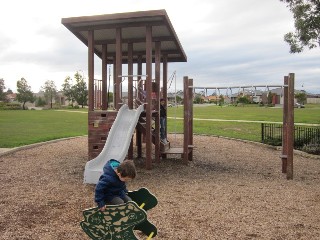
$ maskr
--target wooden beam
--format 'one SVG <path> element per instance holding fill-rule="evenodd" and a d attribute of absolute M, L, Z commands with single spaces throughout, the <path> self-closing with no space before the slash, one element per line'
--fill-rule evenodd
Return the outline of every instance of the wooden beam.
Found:
<path fill-rule="evenodd" d="M 133 76 L 132 78 L 133 72 L 133 43 L 128 43 L 128 76 L 129 74 L 128 81 L 128 107 L 131 109 L 133 109 Z M 131 140 L 128 152 L 128 157 L 129 159 L 133 159 L 133 137 L 131 137 Z"/>
<path fill-rule="evenodd" d="M 155 159 L 156 162 L 160 162 L 160 78 L 161 58 L 161 42 L 156 42 L 155 45 L 155 81 L 156 87 L 155 92 L 156 96 L 155 109 L 157 113 L 155 117 Z"/>
<path fill-rule="evenodd" d="M 107 88 L 107 75 L 108 77 L 107 68 L 107 45 L 102 45 L 102 110 L 107 110 L 108 103 Z"/>
<path fill-rule="evenodd" d="M 193 160 L 193 147 L 190 146 L 193 146 L 193 87 L 193 79 L 189 79 L 188 86 L 188 100 L 187 98 L 188 104 L 188 136 L 188 160 L 191 161 Z"/>
<path fill-rule="evenodd" d="M 147 101 L 146 110 L 146 169 L 151 169 L 152 167 L 152 134 L 151 130 L 152 122 L 152 103 L 151 99 L 152 87 L 152 27 L 148 26 L 146 28 L 146 73 L 147 77 L 146 82 L 146 97 Z"/>
<path fill-rule="evenodd" d="M 144 38 L 129 38 L 127 39 L 123 39 L 122 43 L 124 44 L 131 43 L 145 43 L 146 41 L 146 39 Z M 175 40 L 173 36 L 163 36 L 161 37 L 153 37 L 152 40 L 154 42 L 173 41 Z M 112 44 L 116 44 L 116 43 L 115 39 L 109 39 L 107 40 L 95 40 L 95 45 Z"/>
<path fill-rule="evenodd" d="M 189 160 L 188 157 L 188 149 L 189 131 L 189 126 L 188 128 L 189 120 L 189 105 L 188 101 L 189 97 L 188 98 L 189 90 L 189 80 L 187 76 L 184 76 L 183 80 L 184 88 L 184 128 L 184 132 L 183 151 L 183 163 L 187 165 Z"/>
<path fill-rule="evenodd" d="M 88 31 L 88 79 L 88 100 L 89 102 L 88 111 L 93 111 L 94 109 L 94 31 Z"/>
<path fill-rule="evenodd" d="M 117 110 L 119 110 L 121 106 L 120 104 L 121 102 L 121 80 L 122 80 L 120 76 L 122 75 L 122 33 L 121 28 L 117 28 L 116 31 L 116 89 L 115 108 Z"/>
<path fill-rule="evenodd" d="M 142 156 L 142 133 L 141 131 L 137 129 L 136 135 L 137 147 L 137 152 L 138 158 L 141 158 Z M 141 76 L 142 74 L 142 56 L 138 56 L 137 73 L 137 74 Z M 143 87 L 143 85 L 141 81 L 139 81 L 138 86 L 138 96 L 141 101 L 142 99 L 142 95 L 140 89 L 144 88 Z M 138 77 L 138 80 L 141 80 L 141 77 Z"/>
<path fill-rule="evenodd" d="M 282 157 L 281 155 L 282 162 L 282 173 L 286 173 L 287 171 L 287 156 L 288 144 L 287 140 L 288 124 L 287 122 L 288 114 L 288 76 L 284 76 L 283 98 L 283 120 L 282 139 Z"/>
<path fill-rule="evenodd" d="M 119 28 L 124 28 L 143 27 L 162 26 L 164 25 L 163 21 L 159 21 L 141 22 L 136 22 L 132 21 L 134 22 L 119 23 L 101 24 L 94 24 L 83 26 L 74 26 L 71 28 L 69 28 L 70 32 L 72 29 L 72 32 L 77 32 L 93 30 L 103 30 Z"/>
<path fill-rule="evenodd" d="M 287 124 L 288 122 L 287 142 L 288 146 L 287 147 L 287 179 L 289 180 L 293 179 L 293 156 L 294 136 L 294 88 L 295 74 L 293 73 L 289 73 L 288 84 L 288 109 Z"/>

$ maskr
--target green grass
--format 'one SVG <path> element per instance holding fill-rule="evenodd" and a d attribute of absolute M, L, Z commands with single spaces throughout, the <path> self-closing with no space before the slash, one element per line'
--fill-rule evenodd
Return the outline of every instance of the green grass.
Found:
<path fill-rule="evenodd" d="M 207 119 L 213 119 L 236 120 L 263 121 L 282 122 L 283 114 L 283 108 L 254 107 L 243 107 L 225 106 L 221 107 L 210 104 L 205 105 L 195 106 L 193 112 L 194 118 Z M 320 105 L 319 107 L 317 108 L 314 107 L 310 108 L 309 107 L 301 109 L 295 108 L 294 110 L 295 118 L 295 122 L 300 123 L 309 123 L 320 124 Z M 176 108 L 168 108 L 168 116 L 173 117 L 183 117 L 183 106 L 179 106 Z"/>
<path fill-rule="evenodd" d="M 242 107 L 226 106 L 221 107 L 210 104 L 204 105 L 194 106 L 193 110 L 194 118 L 199 119 L 212 119 L 235 120 L 282 122 L 283 116 L 283 108 L 272 108 L 253 106 L 246 106 Z M 261 123 L 247 123 L 214 121 L 194 120 L 193 123 L 194 133 L 199 134 L 203 134 L 223 136 L 260 142 L 261 140 Z M 303 109 L 294 108 L 295 122 L 297 123 L 320 124 L 320 105 L 307 105 L 307 107 Z M 183 121 L 176 119 L 168 119 L 168 132 L 173 133 L 183 133 Z M 183 118 L 183 107 L 181 106 L 168 108 L 168 116 L 172 117 Z"/>
<path fill-rule="evenodd" d="M 0 111 L 0 148 L 10 148 L 40 142 L 67 137 L 87 135 L 88 121 L 87 109 L 65 109 L 65 111 L 41 110 L 43 111 L 28 111 L 16 110 Z M 282 122 L 282 109 L 278 108 L 269 108 L 253 106 L 237 107 L 232 106 L 222 107 L 211 105 L 194 105 L 194 118 L 203 119 L 245 120 L 254 121 L 261 121 Z M 194 134 L 200 134 L 215 135 L 257 141 L 261 141 L 261 123 L 244 123 L 232 122 L 212 121 L 194 120 Z M 295 109 L 295 122 L 306 123 L 320 124 L 320 105 L 308 105 L 303 109 Z M 168 119 L 168 132 L 173 133 L 183 133 L 183 120 Z M 168 108 L 168 117 L 183 117 L 183 106 Z"/>
<path fill-rule="evenodd" d="M 0 148 L 9 148 L 40 142 L 62 138 L 82 135 L 86 135 L 88 126 L 87 121 L 88 115 L 84 113 L 79 113 L 55 111 L 50 110 L 34 111 L 12 110 L 0 111 Z"/>

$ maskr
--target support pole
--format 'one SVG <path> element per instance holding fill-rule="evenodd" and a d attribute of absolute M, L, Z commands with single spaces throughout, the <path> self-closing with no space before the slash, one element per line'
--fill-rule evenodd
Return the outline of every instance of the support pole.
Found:
<path fill-rule="evenodd" d="M 151 130 L 152 122 L 152 103 L 151 99 L 152 87 L 152 26 L 147 26 L 146 29 L 146 73 L 147 77 L 146 82 L 146 97 L 147 101 L 146 110 L 146 169 L 151 169 L 152 167 L 152 134 Z"/>
<path fill-rule="evenodd" d="M 102 110 L 107 110 L 108 103 L 107 88 L 107 75 L 108 77 L 107 68 L 107 45 L 103 44 L 105 45 L 102 45 Z"/>
<path fill-rule="evenodd" d="M 289 180 L 293 179 L 293 156 L 294 136 L 294 85 L 295 77 L 294 73 L 289 73 L 288 84 L 288 117 L 287 121 L 288 125 L 287 140 L 288 147 L 287 145 L 287 179 Z"/>
<path fill-rule="evenodd" d="M 142 96 L 141 92 L 143 87 L 141 80 L 142 70 L 142 55 L 138 56 L 137 65 L 137 72 L 139 76 L 138 79 L 138 97 L 141 101 L 142 100 Z M 137 152 L 138 158 L 141 158 L 142 156 L 142 132 L 137 129 L 136 136 Z"/>
<path fill-rule="evenodd" d="M 189 81 L 188 76 L 184 76 L 183 82 L 184 84 L 184 134 L 183 153 L 183 163 L 187 165 L 189 160 L 188 157 L 188 148 L 189 134 L 189 130 L 190 118 L 189 99 L 188 92 L 189 94 Z"/>
<path fill-rule="evenodd" d="M 189 134 L 188 141 L 188 160 L 191 161 L 193 160 L 193 88 L 192 90 L 193 84 L 193 79 L 190 79 L 188 83 L 188 118 L 189 116 L 188 123 L 188 136 Z"/>
<path fill-rule="evenodd" d="M 121 99 L 121 80 L 122 80 L 120 76 L 122 75 L 122 33 L 121 28 L 117 28 L 116 31 L 116 77 L 115 96 L 115 106 L 114 106 L 116 110 L 119 110 L 121 106 L 120 107 Z"/>
<path fill-rule="evenodd" d="M 155 160 L 158 164 L 160 161 L 160 78 L 161 58 L 161 42 L 156 42 L 155 45 L 155 78 L 156 90 L 155 88 L 156 95 L 156 99 L 155 108 L 157 113 L 155 117 Z"/>
<path fill-rule="evenodd" d="M 128 76 L 129 74 L 128 81 L 128 105 L 129 109 L 133 109 L 133 43 L 129 42 L 131 43 L 128 43 Z M 128 157 L 129 159 L 133 159 L 133 137 L 131 137 L 131 140 L 128 152 Z"/>
<path fill-rule="evenodd" d="M 88 33 L 88 79 L 89 83 L 88 84 L 88 100 L 89 102 L 88 111 L 93 111 L 94 109 L 94 32 L 93 30 L 89 30 Z"/>
<path fill-rule="evenodd" d="M 284 76 L 284 80 L 283 97 L 283 119 L 282 138 L 282 157 L 281 155 L 282 163 L 282 173 L 286 173 L 287 171 L 287 155 L 288 145 L 287 141 L 288 123 L 287 121 L 288 117 L 288 76 Z"/>
<path fill-rule="evenodd" d="M 168 73 L 168 59 L 166 53 L 163 57 L 163 64 L 162 68 L 163 68 L 162 74 L 163 72 L 162 83 L 162 97 L 163 99 L 164 97 L 166 104 L 168 99 L 167 95 L 167 91 Z M 165 137 L 167 140 L 167 120 L 166 118 L 165 127 Z M 167 158 L 167 154 L 162 154 L 162 158 Z"/>

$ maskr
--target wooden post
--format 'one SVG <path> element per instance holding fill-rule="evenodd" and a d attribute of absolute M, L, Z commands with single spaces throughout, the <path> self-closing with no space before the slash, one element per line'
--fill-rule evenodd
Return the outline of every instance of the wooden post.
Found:
<path fill-rule="evenodd" d="M 191 161 L 193 160 L 193 87 L 193 79 L 190 79 L 188 83 L 188 100 L 187 98 L 188 104 L 188 112 L 189 110 L 188 118 L 189 116 L 188 123 L 188 136 L 189 134 L 188 141 L 188 160 Z M 189 148 L 189 146 L 192 146 L 192 148 Z"/>
<path fill-rule="evenodd" d="M 281 155 L 282 162 L 282 173 L 286 173 L 287 171 L 287 151 L 288 145 L 287 141 L 288 123 L 287 121 L 288 115 L 288 76 L 284 76 L 283 98 L 283 119 L 282 138 L 282 157 Z"/>
<path fill-rule="evenodd" d="M 142 156 L 142 135 L 141 131 L 137 130 L 136 135 L 137 152 L 138 158 L 141 158 Z M 137 65 L 137 71 L 138 75 L 142 75 L 142 55 L 138 56 Z M 138 82 L 139 80 L 138 87 L 138 97 L 141 101 L 142 100 L 142 96 L 141 91 L 143 86 L 140 80 L 141 80 L 141 77 L 138 77 Z"/>
<path fill-rule="evenodd" d="M 122 77 L 121 79 L 122 71 L 122 33 L 121 28 L 117 28 L 116 31 L 116 86 L 115 91 L 116 94 L 115 99 L 115 109 L 118 110 L 120 109 L 121 105 L 121 85 Z"/>
<path fill-rule="evenodd" d="M 155 76 L 156 90 L 155 88 L 156 96 L 156 102 L 155 106 L 157 114 L 156 113 L 155 120 L 155 160 L 156 162 L 160 162 L 160 77 L 161 57 L 161 42 L 156 42 L 155 45 Z"/>
<path fill-rule="evenodd" d="M 113 82 L 112 86 L 113 92 L 113 109 L 116 109 L 116 99 L 117 95 L 116 86 L 117 79 L 116 74 L 117 70 L 116 72 L 116 56 L 114 56 L 113 59 Z"/>
<path fill-rule="evenodd" d="M 187 165 L 189 160 L 188 157 L 189 156 L 188 151 L 189 133 L 189 117 L 190 112 L 188 98 L 189 100 L 189 95 L 188 97 L 189 91 L 189 80 L 187 76 L 184 76 L 183 80 L 184 84 L 184 132 L 183 151 L 183 163 Z"/>
<path fill-rule="evenodd" d="M 107 75 L 108 77 L 107 68 L 107 45 L 103 44 L 105 45 L 102 45 L 102 110 L 107 110 L 108 103 L 107 88 Z"/>
<path fill-rule="evenodd" d="M 93 111 L 94 109 L 94 32 L 93 30 L 89 30 L 88 33 L 88 79 L 89 77 L 88 82 L 88 100 L 89 102 L 88 111 Z"/>
<path fill-rule="evenodd" d="M 128 76 L 129 74 L 128 81 L 128 105 L 129 109 L 133 109 L 133 70 L 133 43 L 128 43 Z M 133 137 L 131 137 L 131 140 L 128 152 L 128 157 L 129 159 L 133 159 Z"/>
<path fill-rule="evenodd" d="M 152 122 L 152 103 L 151 99 L 152 87 L 152 26 L 147 26 L 146 29 L 146 73 L 147 77 L 146 82 L 146 97 L 147 101 L 146 110 L 146 169 L 151 169 L 152 167 L 152 134 L 151 130 Z"/>
<path fill-rule="evenodd" d="M 294 136 L 294 85 L 295 77 L 294 73 L 289 73 L 288 84 L 288 114 L 287 121 L 288 125 L 287 140 L 287 145 L 288 143 L 287 150 L 287 179 L 289 180 L 293 179 L 293 156 Z"/>
<path fill-rule="evenodd" d="M 162 83 L 162 98 L 164 98 L 166 102 L 166 104 L 168 99 L 167 95 L 167 91 L 168 73 L 168 62 L 167 55 L 164 55 L 163 58 L 163 69 L 162 74 L 163 72 Z M 167 120 L 166 118 L 165 127 L 165 137 L 167 140 Z M 167 154 L 161 154 L 162 158 L 167 158 Z M 160 97 L 161 99 L 161 96 Z"/>

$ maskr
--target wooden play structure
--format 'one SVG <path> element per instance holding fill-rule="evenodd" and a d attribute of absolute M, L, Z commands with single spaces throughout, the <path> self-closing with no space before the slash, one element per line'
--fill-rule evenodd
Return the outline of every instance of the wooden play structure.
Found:
<path fill-rule="evenodd" d="M 295 73 L 289 73 L 289 75 L 284 77 L 284 81 L 283 85 L 259 85 L 237 86 L 212 86 L 208 87 L 198 86 L 191 86 L 188 88 L 193 88 L 194 90 L 199 89 L 205 92 L 209 89 L 217 90 L 219 91 L 223 89 L 232 91 L 232 89 L 240 90 L 249 89 L 266 88 L 268 89 L 274 87 L 281 87 L 283 90 L 283 115 L 282 152 L 281 158 L 282 162 L 282 172 L 286 173 L 287 179 L 293 179 L 293 161 L 294 131 L 294 89 Z"/>
<path fill-rule="evenodd" d="M 161 155 L 165 158 L 167 154 L 181 154 L 185 163 L 192 159 L 192 119 L 190 113 L 192 109 L 192 91 L 187 91 L 185 98 L 190 100 L 185 101 L 184 140 L 181 147 L 173 148 L 168 144 L 160 143 L 160 119 L 159 114 L 161 98 L 167 99 L 168 62 L 186 62 L 187 58 L 173 27 L 165 10 L 156 10 L 154 11 L 146 11 L 78 17 L 63 18 L 61 23 L 88 47 L 88 80 L 89 84 L 88 137 L 88 159 L 93 159 L 99 155 L 105 145 L 108 134 L 121 106 L 126 102 L 130 109 L 135 109 L 144 104 L 144 109 L 137 124 L 136 131 L 137 157 L 142 157 L 142 145 L 145 141 L 145 167 L 151 170 L 153 158 L 158 163 Z M 97 55 L 102 61 L 101 68 L 102 80 L 95 80 L 94 60 Z M 113 109 L 108 108 L 108 88 L 113 90 Z M 113 65 L 113 80 L 108 82 L 108 74 L 110 78 L 107 65 Z M 133 159 L 133 147 L 132 140 L 128 150 L 128 158 Z M 183 83 L 187 86 L 193 82 L 186 77 Z M 123 94 L 127 88 L 127 100 Z M 127 67 L 127 72 L 122 71 Z M 136 65 L 136 71 L 133 70 Z"/>
<path fill-rule="evenodd" d="M 184 84 L 184 139 L 181 147 L 173 147 L 160 141 L 160 119 L 159 114 L 161 97 L 167 100 L 168 62 L 186 62 L 187 58 L 173 27 L 165 10 L 156 10 L 154 11 L 147 11 L 67 18 L 62 18 L 62 23 L 78 38 L 88 47 L 89 108 L 88 115 L 88 160 L 98 157 L 105 145 L 108 134 L 122 105 L 127 102 L 129 109 L 136 109 L 140 106 L 144 105 L 144 110 L 141 114 L 136 127 L 137 156 L 142 158 L 142 145 L 145 141 L 145 165 L 147 169 L 152 169 L 152 161 L 159 162 L 160 156 L 164 157 L 168 154 L 181 154 L 185 164 L 192 160 L 193 146 L 193 112 L 192 108 L 193 100 L 193 90 L 197 88 L 193 86 L 193 80 L 186 76 L 183 80 Z M 290 73 L 284 80 L 284 85 L 278 85 L 284 88 L 283 136 L 282 171 L 287 174 L 288 179 L 293 179 L 293 143 L 294 121 L 293 111 L 294 97 L 294 74 Z M 94 58 L 96 54 L 102 61 L 101 71 L 103 76 L 101 80 L 94 80 Z M 108 89 L 113 89 L 113 109 L 108 108 Z M 128 149 L 128 158 L 133 159 L 133 147 L 132 140 Z M 110 67 L 108 72 L 107 64 L 113 65 L 113 75 L 112 84 L 110 80 Z M 124 88 L 128 91 L 127 100 L 124 99 Z M 223 89 L 223 87 L 210 87 L 214 89 Z M 127 73 L 123 72 L 124 65 L 127 69 Z M 253 87 L 266 87 L 264 86 L 249 86 Z M 202 89 L 209 89 L 209 87 L 202 87 Z M 136 63 L 136 71 L 133 70 Z M 109 73 L 109 85 L 107 78 Z"/>

